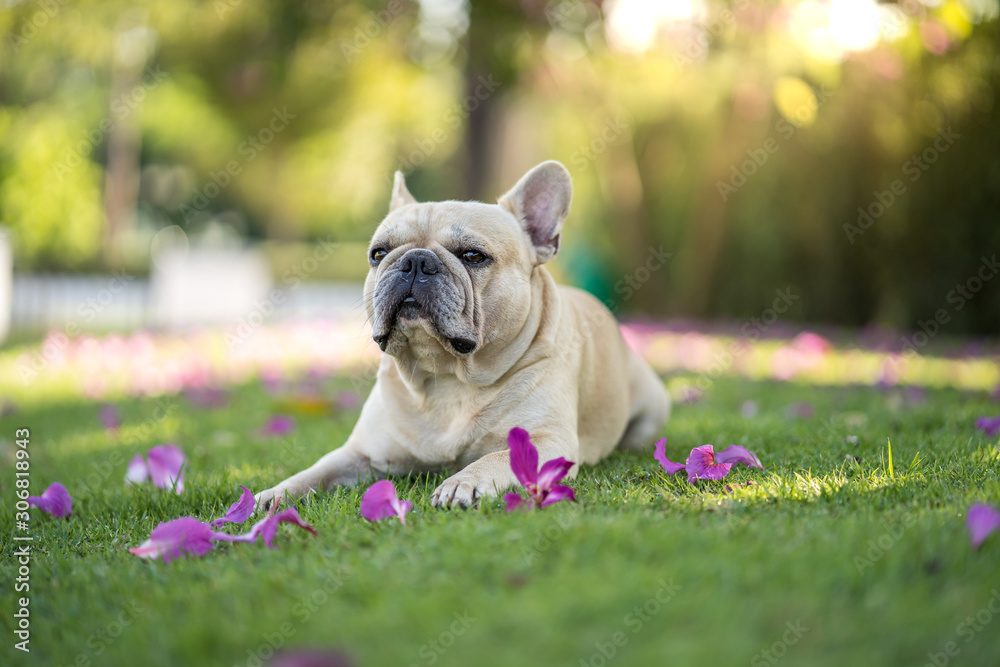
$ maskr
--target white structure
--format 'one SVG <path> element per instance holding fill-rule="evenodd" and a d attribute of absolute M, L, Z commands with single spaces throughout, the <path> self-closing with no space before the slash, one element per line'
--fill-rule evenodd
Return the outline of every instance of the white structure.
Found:
<path fill-rule="evenodd" d="M 13 290 L 12 281 L 13 272 L 12 263 L 12 252 L 10 236 L 5 228 L 0 227 L 0 344 L 5 340 L 10 328 L 12 305 L 12 294 Z"/>
<path fill-rule="evenodd" d="M 155 326 L 175 329 L 206 325 L 225 325 L 238 322 L 255 313 L 273 314 L 270 271 L 264 258 L 259 252 L 227 248 L 191 248 L 182 247 L 163 251 L 156 256 L 150 280 L 150 323 Z"/>

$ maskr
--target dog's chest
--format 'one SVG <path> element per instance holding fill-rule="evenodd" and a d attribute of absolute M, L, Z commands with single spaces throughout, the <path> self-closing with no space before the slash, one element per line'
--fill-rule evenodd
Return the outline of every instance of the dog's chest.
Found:
<path fill-rule="evenodd" d="M 484 409 L 492 402 L 490 394 L 456 381 L 436 378 L 421 392 L 417 393 L 398 385 L 385 394 L 386 406 L 394 421 L 397 443 L 422 462 L 432 466 L 447 465 L 464 461 L 474 452 L 477 443 L 490 428 L 483 418 Z"/>

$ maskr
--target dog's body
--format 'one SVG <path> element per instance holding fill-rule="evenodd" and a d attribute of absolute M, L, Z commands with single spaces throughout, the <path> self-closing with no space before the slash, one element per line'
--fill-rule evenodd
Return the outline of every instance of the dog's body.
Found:
<path fill-rule="evenodd" d="M 416 203 L 397 174 L 390 212 L 373 237 L 365 296 L 374 338 L 384 351 L 375 385 L 347 442 L 307 469 L 257 496 L 263 506 L 286 494 L 299 495 L 337 485 L 350 485 L 370 476 L 445 469 L 454 472 L 434 493 L 434 504 L 469 506 L 481 497 L 495 496 L 516 482 L 510 467 L 507 434 L 516 425 L 528 430 L 543 462 L 561 456 L 578 463 L 596 463 L 619 445 L 633 449 L 648 448 L 668 418 L 670 399 L 652 368 L 626 346 L 613 316 L 597 299 L 581 291 L 558 286 L 542 264 L 556 254 L 571 195 L 569 175 L 561 164 L 547 161 L 529 172 L 497 205 L 468 202 Z"/>

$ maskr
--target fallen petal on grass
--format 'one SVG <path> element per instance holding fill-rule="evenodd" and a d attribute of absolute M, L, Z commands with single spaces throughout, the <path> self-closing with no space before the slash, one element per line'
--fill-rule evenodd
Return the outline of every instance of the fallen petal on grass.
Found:
<path fill-rule="evenodd" d="M 209 387 L 194 387 L 185 390 L 184 395 L 190 404 L 195 407 L 205 409 L 216 409 L 224 407 L 229 403 L 229 393 L 224 389 Z"/>
<path fill-rule="evenodd" d="M 522 506 L 528 503 L 519 494 L 511 492 L 506 494 L 503 499 L 506 504 L 505 511 L 511 512 L 521 508 Z"/>
<path fill-rule="evenodd" d="M 298 650 L 291 650 L 275 654 L 274 658 L 270 661 L 268 667 L 352 667 L 355 662 L 346 654 L 337 650 L 321 649 L 300 649 Z"/>
<path fill-rule="evenodd" d="M 121 427 L 121 420 L 117 410 L 114 405 L 108 404 L 104 404 L 99 411 L 99 419 L 106 430 L 115 431 Z"/>
<path fill-rule="evenodd" d="M 748 451 L 745 447 L 737 445 L 731 445 L 727 449 L 715 454 L 715 461 L 718 463 L 743 463 L 751 467 L 755 467 L 763 470 L 763 466 L 756 455 Z"/>
<path fill-rule="evenodd" d="M 270 549 L 274 548 L 273 542 L 279 523 L 293 523 L 314 535 L 318 534 L 311 526 L 304 522 L 294 507 L 290 507 L 282 511 L 268 516 L 254 525 L 246 535 L 227 537 L 218 539 L 230 539 L 230 541 L 245 541 L 252 542 L 256 540 L 258 536 L 262 536 L 266 546 Z"/>
<path fill-rule="evenodd" d="M 192 517 L 183 517 L 170 521 L 161 523 L 152 531 L 150 538 L 137 547 L 130 548 L 129 552 L 142 558 L 156 559 L 161 556 L 166 564 L 185 555 L 202 556 L 213 548 L 213 532 L 210 526 Z"/>
<path fill-rule="evenodd" d="M 393 483 L 388 480 L 381 480 L 368 488 L 362 498 L 360 511 L 362 516 L 370 521 L 377 521 L 388 517 L 397 516 L 405 526 L 405 514 L 412 508 L 412 502 L 399 500 Z"/>
<path fill-rule="evenodd" d="M 709 444 L 693 448 L 689 456 L 683 464 L 673 462 L 668 459 L 665 452 L 667 437 L 656 441 L 654 452 L 654 457 L 668 473 L 672 475 L 686 469 L 688 476 L 688 481 L 693 484 L 699 479 L 720 480 L 727 476 L 733 463 L 742 463 L 755 468 L 764 469 L 757 456 L 742 446 L 732 445 L 721 452 L 715 454 L 713 446 Z"/>
<path fill-rule="evenodd" d="M 516 426 L 508 433 L 508 442 L 510 453 L 511 469 L 517 479 L 528 492 L 529 498 L 525 501 L 515 500 L 519 495 L 511 492 L 505 496 L 506 511 L 510 512 L 523 507 L 535 509 L 548 506 L 562 500 L 577 501 L 571 488 L 557 483 L 567 475 L 575 464 L 562 457 L 548 461 L 538 470 L 539 457 L 537 449 L 531 442 L 527 431 Z"/>
<path fill-rule="evenodd" d="M 255 505 L 254 494 L 246 487 L 241 485 L 240 488 L 244 490 L 240 499 L 232 505 L 223 517 L 216 519 L 211 522 L 211 526 L 221 525 L 227 523 L 232 523 L 243 524 L 250 516 L 254 510 Z"/>
<path fill-rule="evenodd" d="M 971 506 L 968 511 L 966 525 L 970 534 L 971 546 L 976 550 L 994 532 L 1000 529 L 1000 510 L 989 505 L 978 503 Z"/>
<path fill-rule="evenodd" d="M 686 468 L 685 464 L 671 462 L 666 456 L 665 451 L 667 438 L 662 438 L 655 443 L 654 458 L 661 464 L 668 474 L 672 475 Z"/>
<path fill-rule="evenodd" d="M 152 532 L 149 539 L 138 546 L 129 549 L 130 553 L 143 558 L 153 558 L 162 557 L 166 563 L 186 555 L 202 556 L 212 549 L 215 541 L 238 542 L 254 542 L 261 536 L 269 550 L 274 548 L 273 542 L 279 523 L 293 523 L 315 535 L 316 531 L 302 520 L 295 508 L 291 507 L 283 511 L 268 516 L 254 525 L 247 533 L 235 535 L 213 531 L 211 526 L 192 517 L 183 517 L 159 524 Z M 234 507 L 243 503 L 242 499 Z"/>
<path fill-rule="evenodd" d="M 689 482 L 694 484 L 697 479 L 704 479 L 719 480 L 724 478 L 729 472 L 731 468 L 731 463 L 720 463 L 716 460 L 713 446 L 709 444 L 694 448 L 686 461 L 686 467 Z"/>
<path fill-rule="evenodd" d="M 60 518 L 66 518 L 72 513 L 72 498 L 66 488 L 60 482 L 55 482 L 48 487 L 40 496 L 29 496 L 27 499 L 28 506 L 32 505 L 53 516 Z"/>
<path fill-rule="evenodd" d="M 145 457 L 141 454 L 136 454 L 129 462 L 125 478 L 126 483 L 140 484 L 148 480 L 149 476 L 149 468 L 146 462 Z"/>
<path fill-rule="evenodd" d="M 276 437 L 286 435 L 295 430 L 296 424 L 295 419 L 289 415 L 281 414 L 276 414 L 269 418 L 261 428 L 260 433 L 265 436 L 270 437 Z"/>
<path fill-rule="evenodd" d="M 179 447 L 169 443 L 151 448 L 147 454 L 150 478 L 155 486 L 169 490 L 173 490 L 179 494 L 183 492 L 184 488 L 183 467 L 187 458 Z"/>
<path fill-rule="evenodd" d="M 976 428 L 982 431 L 988 437 L 994 437 L 1000 434 L 1000 416 L 992 417 L 982 416 L 977 419 L 975 424 Z"/>

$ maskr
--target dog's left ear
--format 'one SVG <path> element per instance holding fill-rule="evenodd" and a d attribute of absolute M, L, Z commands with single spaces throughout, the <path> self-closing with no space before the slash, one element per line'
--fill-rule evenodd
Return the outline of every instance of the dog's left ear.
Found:
<path fill-rule="evenodd" d="M 406 187 L 404 175 L 399 171 L 395 171 L 394 183 L 389 210 L 391 212 L 400 207 L 405 205 L 418 203 Z"/>
<path fill-rule="evenodd" d="M 572 195 L 571 177 L 565 167 L 557 161 L 547 161 L 538 165 L 525 174 L 513 188 L 499 199 L 498 204 L 513 214 L 531 239 L 535 250 L 538 264 L 545 263 L 555 256 L 559 249 L 562 225 L 568 213 Z"/>

